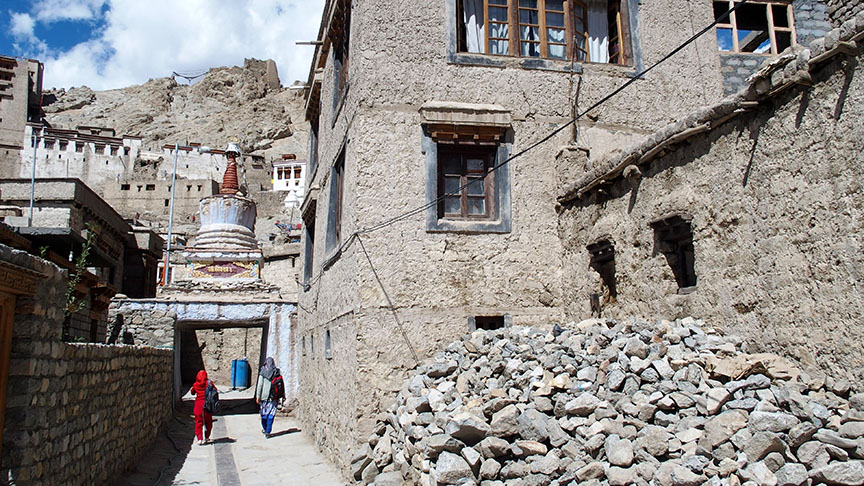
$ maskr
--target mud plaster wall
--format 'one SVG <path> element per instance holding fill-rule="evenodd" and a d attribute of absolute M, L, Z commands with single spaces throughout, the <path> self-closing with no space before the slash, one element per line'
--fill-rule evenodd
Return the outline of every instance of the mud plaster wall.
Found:
<path fill-rule="evenodd" d="M 864 357 L 861 352 L 862 316 L 861 282 L 864 265 L 861 248 L 864 162 L 864 86 L 860 55 L 846 63 L 834 62 L 815 76 L 816 84 L 809 92 L 795 89 L 768 102 L 752 115 L 741 116 L 655 161 L 635 190 L 625 182 L 618 182 L 608 198 L 565 206 L 560 214 L 568 317 L 578 320 L 589 315 L 589 294 L 601 290 L 598 274 L 590 269 L 586 245 L 604 236 L 614 242 L 618 301 L 602 309 L 605 316 L 640 315 L 674 317 L 693 315 L 745 337 L 759 349 L 783 354 L 855 381 L 864 373 Z M 676 283 L 663 255 L 655 252 L 650 221 L 680 210 L 692 214 L 697 289 L 689 295 L 678 295 Z"/>
<path fill-rule="evenodd" d="M 380 0 L 353 3 L 349 87 L 341 109 L 334 111 L 332 52 L 322 75 L 319 163 L 310 185 L 322 188 L 317 199 L 312 288 L 299 294 L 299 340 L 314 334 L 319 352 L 325 328 L 349 329 L 333 334 L 334 347 L 350 350 L 325 363 L 301 357 L 301 418 L 331 459 L 345 465 L 345 451 L 367 437 L 375 412 L 388 404 L 414 360 L 359 243 L 355 241 L 322 273 L 322 263 L 334 253 L 325 246 L 331 169 L 346 139 L 343 239 L 354 231 L 425 204 L 425 156 L 421 150 L 420 106 L 427 101 L 500 104 L 513 112 L 514 154 L 569 119 L 568 94 L 580 77 L 561 72 L 513 67 L 499 68 L 447 63 L 447 22 L 452 2 L 387 2 Z M 555 153 L 570 140 L 568 131 L 511 165 L 512 231 L 507 234 L 426 233 L 424 213 L 361 238 L 396 308 L 405 333 L 421 360 L 467 330 L 468 316 L 510 314 L 514 324 L 550 325 L 563 319 L 563 290 L 560 283 L 560 248 L 555 211 Z M 703 104 L 719 99 L 723 91 L 715 37 L 705 36 L 673 62 L 658 69 L 580 123 L 580 143 L 597 154 L 613 149 Z M 692 28 L 712 22 L 711 6 L 700 7 L 681 0 L 661 0 L 640 5 L 641 46 L 648 66 L 693 34 Z M 583 109 L 628 80 L 633 67 L 585 64 L 577 105 Z M 341 386 L 331 389 L 327 377 L 341 369 Z M 353 314 L 351 325 L 343 320 Z"/>

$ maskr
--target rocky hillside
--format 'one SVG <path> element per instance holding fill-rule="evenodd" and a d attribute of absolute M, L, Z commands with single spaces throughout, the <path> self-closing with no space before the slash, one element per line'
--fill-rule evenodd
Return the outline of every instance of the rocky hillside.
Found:
<path fill-rule="evenodd" d="M 864 480 L 864 394 L 855 394 L 855 384 L 803 372 L 778 355 L 746 353 L 747 345 L 739 339 L 721 336 L 691 317 L 676 322 L 586 320 L 573 329 L 548 332 L 525 328 L 475 332 L 451 344 L 405 382 L 395 404 L 378 418 L 378 428 L 352 460 L 352 475 L 362 484 L 381 486 L 425 485 L 536 486 L 590 485 L 595 486 L 810 486 L 814 485 L 861 486 Z"/>
<path fill-rule="evenodd" d="M 275 62 L 246 59 L 243 67 L 213 68 L 193 85 L 180 84 L 172 78 L 153 79 L 141 85 L 105 91 L 94 91 L 85 86 L 64 90 L 46 91 L 43 102 L 47 120 L 53 127 L 71 129 L 81 125 L 115 128 L 117 135 L 129 134 L 144 137 L 144 147 L 154 148 L 166 144 L 196 142 L 216 148 L 224 148 L 227 142 L 237 140 L 245 152 L 262 155 L 269 159 L 284 153 L 295 153 L 300 158 L 306 158 L 308 133 L 302 112 L 303 106 L 302 91 L 280 87 Z"/>

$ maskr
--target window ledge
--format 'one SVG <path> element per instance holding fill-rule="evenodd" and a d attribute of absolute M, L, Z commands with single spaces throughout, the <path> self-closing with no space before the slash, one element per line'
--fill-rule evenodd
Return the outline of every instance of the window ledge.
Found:
<path fill-rule="evenodd" d="M 535 58 L 529 58 L 491 55 L 486 54 L 474 53 L 457 52 L 448 54 L 448 62 L 452 64 L 486 67 L 531 69 L 552 71 L 570 73 L 582 73 L 582 63 L 571 63 L 570 61 Z"/>
<path fill-rule="evenodd" d="M 606 72 L 610 74 L 632 77 L 637 73 L 635 66 L 605 63 L 578 62 L 574 63 L 564 60 L 559 60 L 492 55 L 475 53 L 456 52 L 447 57 L 450 64 L 485 67 L 508 68 L 513 68 L 581 74 L 586 71 Z"/>
<path fill-rule="evenodd" d="M 496 234 L 501 234 L 510 233 L 511 230 L 509 221 L 497 220 L 478 220 L 474 221 L 460 220 L 439 219 L 435 222 L 426 228 L 427 233 L 440 233 L 449 232 L 454 233 L 477 234 L 487 233 Z"/>

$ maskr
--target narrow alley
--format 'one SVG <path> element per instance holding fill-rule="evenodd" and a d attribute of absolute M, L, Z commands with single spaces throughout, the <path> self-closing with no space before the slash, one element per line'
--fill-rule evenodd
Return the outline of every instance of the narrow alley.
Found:
<path fill-rule="evenodd" d="M 241 391 L 226 391 L 220 394 L 222 411 L 214 417 L 213 432 L 210 443 L 202 446 L 194 440 L 194 420 L 192 416 L 193 396 L 187 395 L 170 426 L 154 443 L 148 456 L 142 458 L 132 470 L 113 479 L 109 484 L 135 486 L 199 485 L 212 486 L 261 486 L 286 484 L 332 486 L 342 485 L 337 470 L 318 453 L 309 437 L 301 430 L 298 423 L 291 417 L 278 416 L 270 439 L 262 435 L 257 408 L 252 400 L 252 388 Z"/>

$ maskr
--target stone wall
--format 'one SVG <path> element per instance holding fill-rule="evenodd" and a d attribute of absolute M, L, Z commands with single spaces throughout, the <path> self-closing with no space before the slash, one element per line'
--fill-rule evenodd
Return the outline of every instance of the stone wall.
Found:
<path fill-rule="evenodd" d="M 70 344 L 55 342 L 48 345 L 34 346 L 24 359 L 19 353 L 13 353 L 5 427 L 3 468 L 10 469 L 16 485 L 41 484 L 91 485 L 103 483 L 112 475 L 135 463 L 171 417 L 173 354 L 171 350 L 91 344 Z"/>
<path fill-rule="evenodd" d="M 169 350 L 132 346 L 112 346 L 96 344 L 71 344 L 60 341 L 63 318 L 62 305 L 65 287 L 62 272 L 54 266 L 29 255 L 0 246 L 0 259 L 46 275 L 34 296 L 17 296 L 13 330 L 2 460 L 3 475 L 19 486 L 50 484 L 86 485 L 100 484 L 135 461 L 160 431 L 162 425 L 171 418 L 173 353 Z"/>
<path fill-rule="evenodd" d="M 564 245 L 565 295 L 568 316 L 577 319 L 591 315 L 590 294 L 599 293 L 603 316 L 660 315 L 672 318 L 696 314 L 748 339 L 760 349 L 785 355 L 855 382 L 864 374 L 864 358 L 860 344 L 864 313 L 860 293 L 864 262 L 861 249 L 864 163 L 864 84 L 858 82 L 864 72 L 861 62 L 864 51 L 859 45 L 857 59 L 841 56 L 827 64 L 808 66 L 814 83 L 813 88 L 795 87 L 772 96 L 766 95 L 755 110 L 686 140 L 663 156 L 631 170 L 632 178 L 608 177 L 602 194 L 594 190 L 564 205 L 560 212 L 560 230 Z M 679 288 L 659 234 L 652 229 L 652 223 L 675 214 L 691 217 L 696 287 Z M 615 296 L 592 268 L 586 246 L 604 239 L 614 244 Z M 772 74 L 768 87 L 754 88 L 754 92 L 770 93 L 808 65 L 806 56 Z M 644 148 L 649 150 L 652 139 L 658 144 L 671 132 L 667 128 L 645 141 Z M 698 126 L 708 108 L 687 118 Z M 832 48 L 827 36 L 821 52 Z"/>
<path fill-rule="evenodd" d="M 108 344 L 120 343 L 130 345 L 141 345 L 170 348 L 174 346 L 174 328 L 176 320 L 176 314 L 172 311 L 161 309 L 138 309 L 131 311 L 124 309 L 121 301 L 114 300 L 109 307 L 108 315 L 109 331 L 107 340 Z"/>
<path fill-rule="evenodd" d="M 416 365 L 413 350 L 421 360 L 468 330 L 469 319 L 475 316 L 506 316 L 515 324 L 551 325 L 564 319 L 555 197 L 555 154 L 570 141 L 570 130 L 564 130 L 543 146 L 509 164 L 512 223 L 509 230 L 501 233 L 428 231 L 425 212 L 366 235 L 339 254 L 325 240 L 335 211 L 328 198 L 332 184 L 332 169 L 344 147 L 345 177 L 341 233 L 345 242 L 352 233 L 426 204 L 426 151 L 420 106 L 431 102 L 501 106 L 512 119 L 512 153 L 517 153 L 568 121 L 571 101 L 583 110 L 631 78 L 637 67 L 585 63 L 570 71 L 571 63 L 485 56 L 461 56 L 453 50 L 456 1 L 398 2 L 377 0 L 352 3 L 349 89 L 342 103 L 334 105 L 333 56 L 329 53 L 321 78 L 318 165 L 309 180 L 306 209 L 316 196 L 314 257 L 309 265 L 315 284 L 298 295 L 299 342 L 307 341 L 307 355 L 301 358 L 300 416 L 332 459 L 347 467 L 345 451 L 370 434 L 375 413 L 391 401 L 407 369 Z M 685 113 L 723 96 L 716 39 L 705 35 L 675 58 L 579 122 L 579 141 L 594 157 L 642 136 Z M 665 0 L 638 4 L 638 44 L 645 67 L 658 60 L 694 33 L 691 27 L 709 24 L 714 19 L 710 7 L 688 9 L 688 1 Z M 329 329 L 333 351 L 331 360 L 310 357 L 312 338 L 319 354 Z"/>
<path fill-rule="evenodd" d="M 852 18 L 858 13 L 864 11 L 864 0 L 828 0 L 828 12 L 833 26 L 838 27 L 845 21 Z"/>

